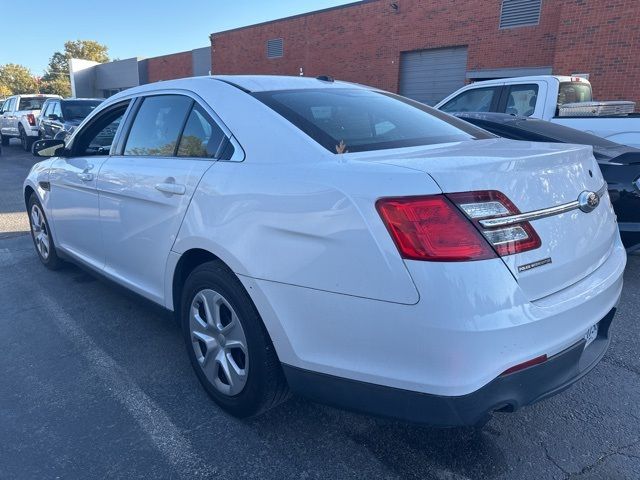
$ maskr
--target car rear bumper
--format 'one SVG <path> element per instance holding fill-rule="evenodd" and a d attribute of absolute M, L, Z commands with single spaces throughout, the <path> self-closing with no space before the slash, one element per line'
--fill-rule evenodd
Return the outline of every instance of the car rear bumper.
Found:
<path fill-rule="evenodd" d="M 526 405 L 530 405 L 565 390 L 593 369 L 603 357 L 610 342 L 609 330 L 617 309 L 613 308 L 600 322 L 597 337 L 586 349 L 584 339 L 542 363 L 511 374 L 500 376 L 475 392 L 461 396 L 440 396 L 400 389 L 342 378 L 283 365 L 284 371 L 290 388 L 296 393 L 319 402 L 355 411 L 442 427 L 483 425 L 495 411 L 515 411 Z"/>

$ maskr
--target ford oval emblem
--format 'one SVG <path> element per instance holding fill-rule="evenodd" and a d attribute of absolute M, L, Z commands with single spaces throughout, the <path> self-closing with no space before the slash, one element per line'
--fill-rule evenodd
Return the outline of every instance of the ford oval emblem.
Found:
<path fill-rule="evenodd" d="M 593 192 L 586 191 L 581 193 L 578 199 L 579 206 L 580 210 L 585 213 L 589 213 L 595 210 L 598 206 L 600 202 L 600 197 L 597 193 Z"/>

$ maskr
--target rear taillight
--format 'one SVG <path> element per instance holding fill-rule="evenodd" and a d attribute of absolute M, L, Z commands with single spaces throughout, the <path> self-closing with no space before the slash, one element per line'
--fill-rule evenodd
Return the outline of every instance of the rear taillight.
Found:
<path fill-rule="evenodd" d="M 528 221 L 499 228 L 485 228 L 480 225 L 479 220 L 516 215 L 521 213 L 506 196 L 496 191 L 481 191 L 440 195 L 410 197 L 386 198 L 378 200 L 376 206 L 401 255 L 405 259 L 448 262 L 483 260 L 522 252 L 540 247 L 541 242 L 539 237 Z"/>
<path fill-rule="evenodd" d="M 36 122 L 34 114 L 27 114 L 26 117 L 28 122 L 30 126 L 35 126 L 36 124 Z"/>
<path fill-rule="evenodd" d="M 376 204 L 377 209 L 389 231 L 402 257 L 407 259 L 448 262 L 480 260 L 497 257 L 487 242 L 469 220 L 443 195 L 432 196 L 390 198 L 380 199 Z"/>
<path fill-rule="evenodd" d="M 478 191 L 472 192 L 446 194 L 465 214 L 488 241 L 500 256 L 505 256 L 520 253 L 538 248 L 542 245 L 540 238 L 530 223 L 526 222 L 515 223 L 505 227 L 491 228 L 485 228 L 480 224 L 480 220 L 490 219 L 516 215 L 521 213 L 517 207 L 503 194 L 497 191 Z"/>

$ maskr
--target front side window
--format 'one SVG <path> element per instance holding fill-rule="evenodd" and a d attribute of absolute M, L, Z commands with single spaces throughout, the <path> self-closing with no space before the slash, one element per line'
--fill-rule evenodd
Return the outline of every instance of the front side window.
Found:
<path fill-rule="evenodd" d="M 82 156 L 99 155 L 109 155 L 116 133 L 129 104 L 129 100 L 118 104 L 99 114 L 86 126 L 77 135 L 69 147 L 73 154 Z"/>
<path fill-rule="evenodd" d="M 6 101 L 4 106 L 3 107 L 3 112 L 12 111 L 15 104 L 16 100 L 15 98 L 11 98 Z"/>
<path fill-rule="evenodd" d="M 144 98 L 143 102 L 138 111 L 130 131 L 123 154 L 133 156 L 174 156 L 179 137 L 187 116 L 194 102 L 188 97 L 175 95 L 158 95 Z"/>
<path fill-rule="evenodd" d="M 51 112 L 51 106 L 52 102 L 46 102 L 42 111 L 42 115 L 41 118 L 47 118 L 48 116 Z"/>
<path fill-rule="evenodd" d="M 491 107 L 498 89 L 497 87 L 488 87 L 486 88 L 478 88 L 465 91 L 448 102 L 439 109 L 449 113 L 472 112 L 487 112 L 491 111 Z"/>
<path fill-rule="evenodd" d="M 61 108 L 60 103 L 61 102 L 57 101 L 55 103 L 54 101 L 53 107 L 51 112 L 52 114 L 57 116 L 58 120 L 60 120 L 64 117 L 63 116 Z"/>
<path fill-rule="evenodd" d="M 476 138 L 488 138 L 486 133 L 460 120 L 454 119 L 422 104 L 395 95 L 363 89 L 336 88 L 261 92 L 252 95 L 284 117 L 309 136 L 332 153 L 356 152 L 470 140 Z"/>
<path fill-rule="evenodd" d="M 181 137 L 178 149 L 177 156 L 185 157 L 214 158 L 225 136 L 223 131 L 219 127 L 208 120 L 207 116 L 199 106 L 195 105 L 190 114 Z"/>
<path fill-rule="evenodd" d="M 513 115 L 526 116 L 530 116 L 534 114 L 538 93 L 538 85 L 534 84 L 525 84 L 521 85 L 514 85 L 509 87 L 509 92 L 507 97 L 507 101 L 505 113 Z"/>

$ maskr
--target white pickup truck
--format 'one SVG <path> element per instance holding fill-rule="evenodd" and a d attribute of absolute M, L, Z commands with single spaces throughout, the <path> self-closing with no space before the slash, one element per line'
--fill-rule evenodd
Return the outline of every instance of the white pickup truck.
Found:
<path fill-rule="evenodd" d="M 17 95 L 7 98 L 4 103 L 0 112 L 0 138 L 2 146 L 8 146 L 11 137 L 17 137 L 21 139 L 21 144 L 25 151 L 30 151 L 32 143 L 37 139 L 39 135 L 38 120 L 42 106 L 48 98 L 62 98 L 57 95 L 53 95 L 31 94 L 32 95 Z"/>
<path fill-rule="evenodd" d="M 607 109 L 630 108 L 633 112 L 633 105 L 629 102 L 593 102 L 592 89 L 588 80 L 579 77 L 559 76 L 530 76 L 477 82 L 461 88 L 437 104 L 436 108 L 448 113 L 473 112 L 497 112 L 534 117 L 560 124 L 590 133 L 618 143 L 640 147 L 640 114 L 632 113 L 617 113 L 613 115 L 599 114 L 595 112 L 600 108 Z M 572 109 L 576 111 L 583 110 L 582 113 L 570 114 Z M 577 108 L 582 104 L 590 108 Z"/>

